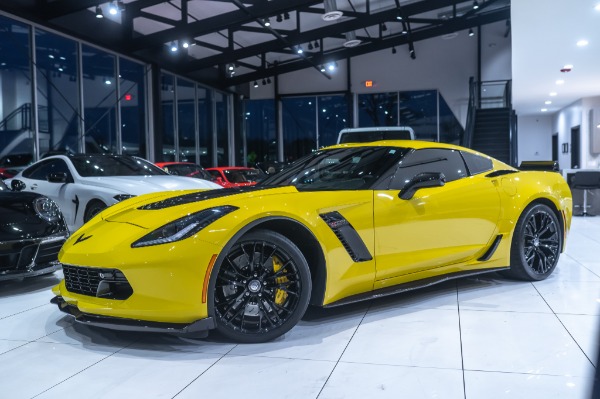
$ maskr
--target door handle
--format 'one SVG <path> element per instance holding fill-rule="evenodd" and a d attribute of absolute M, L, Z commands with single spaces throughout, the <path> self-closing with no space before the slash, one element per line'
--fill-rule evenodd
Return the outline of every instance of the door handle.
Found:
<path fill-rule="evenodd" d="M 37 187 L 37 184 L 32 184 L 31 188 L 30 186 L 31 190 L 33 190 L 37 189 L 38 185 Z"/>

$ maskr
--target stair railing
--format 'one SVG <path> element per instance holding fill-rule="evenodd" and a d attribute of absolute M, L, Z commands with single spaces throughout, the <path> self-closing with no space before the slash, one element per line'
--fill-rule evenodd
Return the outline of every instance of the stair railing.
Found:
<path fill-rule="evenodd" d="M 31 130 L 31 103 L 25 103 L 18 108 L 14 110 L 3 119 L 0 123 L 0 131 L 10 131 Z"/>

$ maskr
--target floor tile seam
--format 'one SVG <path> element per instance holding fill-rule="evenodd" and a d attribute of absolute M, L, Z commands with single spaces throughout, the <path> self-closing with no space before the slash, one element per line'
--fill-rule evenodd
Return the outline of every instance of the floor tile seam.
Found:
<path fill-rule="evenodd" d="M 520 314 L 541 315 L 550 315 L 554 314 L 554 312 L 551 308 L 548 312 L 534 312 L 530 311 L 528 312 L 524 311 L 506 310 L 490 310 L 470 309 L 461 309 L 461 312 L 469 312 L 480 313 L 484 312 L 493 313 L 503 313 Z"/>
<path fill-rule="evenodd" d="M 43 304 L 35 307 L 29 308 L 13 314 L 6 316 L 0 317 L 0 320 L 9 319 L 7 318 L 13 317 L 20 314 L 33 310 L 46 306 L 50 305 L 48 302 L 47 304 Z"/>
<path fill-rule="evenodd" d="M 578 260 L 574 258 L 568 254 L 566 254 L 570 259 L 593 274 L 598 277 L 600 277 L 600 273 L 597 273 L 589 268 L 584 264 Z"/>
<path fill-rule="evenodd" d="M 460 347 L 461 365 L 461 372 L 463 387 L 463 391 L 464 399 L 467 399 L 467 394 L 465 373 L 464 358 L 463 342 L 462 335 L 461 314 L 460 299 L 460 295 L 458 281 L 455 285 L 456 291 L 457 311 L 458 321 L 459 343 Z"/>
<path fill-rule="evenodd" d="M 239 345 L 236 345 L 223 355 L 218 359 L 214 362 L 197 376 L 194 378 L 172 397 L 171 399 L 173 399 L 180 395 L 181 393 L 197 380 L 201 377 L 225 357 Z"/>
<path fill-rule="evenodd" d="M 230 358 L 236 356 L 248 358 L 276 359 L 287 360 L 294 360 L 311 361 L 318 362 L 337 363 L 339 360 L 319 359 L 298 357 L 278 356 L 259 355 L 255 354 L 230 353 L 226 356 Z"/>
<path fill-rule="evenodd" d="M 69 376 L 61 381 L 42 391 L 31 397 L 33 399 L 47 392 L 65 382 L 82 373 L 114 355 L 127 348 L 128 346 L 133 344 L 133 342 L 125 347 L 123 347 L 116 351 L 91 364 L 75 373 Z"/>
<path fill-rule="evenodd" d="M 447 367 L 425 366 L 421 365 L 407 364 L 399 364 L 372 362 L 364 362 L 344 360 L 341 360 L 337 363 L 346 364 L 371 365 L 375 366 L 398 367 L 419 369 L 438 370 L 461 371 L 461 368 Z"/>
<path fill-rule="evenodd" d="M 22 344 L 8 350 L 4 352 L 0 353 L 0 360 L 2 356 L 13 351 L 25 346 L 31 343 L 31 341 L 27 341 L 29 342 L 24 342 Z M 23 341 L 12 341 L 15 342 L 21 342 Z"/>
<path fill-rule="evenodd" d="M 352 341 L 358 330 L 362 324 L 370 310 L 372 306 L 371 302 L 368 307 L 365 311 L 360 321 L 354 330 L 354 331 L 345 346 L 337 361 L 330 372 L 318 393 L 315 397 L 315 399 L 318 399 L 322 393 L 324 389 L 334 372 L 341 360 L 348 347 Z"/>
<path fill-rule="evenodd" d="M 583 349 L 579 343 L 571 333 L 560 318 L 557 313 L 553 310 L 553 314 L 554 316 L 567 333 L 575 343 L 580 350 L 581 352 L 589 362 L 594 369 L 595 371 L 596 367 L 593 362 Z M 542 295 L 542 299 L 547 303 L 550 308 L 552 308 L 549 303 L 548 304 L 546 300 Z M 534 288 L 537 292 L 537 286 L 536 288 L 534 284 Z"/>
<path fill-rule="evenodd" d="M 490 370 L 476 369 L 466 368 L 465 371 L 468 372 L 494 373 L 501 374 L 513 375 L 532 376 L 556 377 L 571 378 L 577 378 L 593 380 L 595 376 L 571 375 L 560 374 L 544 373 L 530 373 L 514 371 L 498 370 Z"/>

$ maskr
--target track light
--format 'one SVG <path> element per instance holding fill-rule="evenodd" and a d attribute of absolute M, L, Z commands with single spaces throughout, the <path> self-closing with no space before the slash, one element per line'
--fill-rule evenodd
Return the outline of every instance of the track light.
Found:
<path fill-rule="evenodd" d="M 322 65 L 319 67 L 321 72 L 325 72 L 326 70 L 325 66 L 323 65 Z"/>
<path fill-rule="evenodd" d="M 269 27 L 271 24 L 269 18 L 267 18 L 269 17 L 265 18 L 264 17 L 263 24 L 265 27 Z"/>
<path fill-rule="evenodd" d="M 392 54 L 396 54 L 397 52 L 398 51 L 394 48 L 396 47 L 392 47 Z"/>
<path fill-rule="evenodd" d="M 270 78 L 267 78 L 267 84 L 271 84 L 272 82 Z"/>
<path fill-rule="evenodd" d="M 468 32 L 468 34 L 470 37 L 474 36 L 475 33 L 474 32 L 472 28 L 470 28 Z"/>
<path fill-rule="evenodd" d="M 182 47 L 186 49 L 189 48 L 190 45 L 188 41 L 186 40 L 187 41 L 183 41 L 182 46 Z"/>
<path fill-rule="evenodd" d="M 477 10 L 479 8 L 479 4 L 477 0 L 474 0 L 473 5 L 474 6 L 472 6 L 474 10 Z"/>
<path fill-rule="evenodd" d="M 114 2 L 110 0 L 108 10 L 110 15 L 117 15 L 118 11 L 118 9 Z"/>
<path fill-rule="evenodd" d="M 257 87 L 259 86 L 257 81 L 254 81 L 253 87 L 255 88 L 259 88 Z"/>
<path fill-rule="evenodd" d="M 384 22 L 381 26 L 381 30 L 383 31 L 387 31 L 387 29 L 388 29 L 386 24 Z"/>
<path fill-rule="evenodd" d="M 398 9 L 396 15 L 396 20 L 401 21 L 403 20 L 402 14 L 400 10 L 401 9 Z"/>
<path fill-rule="evenodd" d="M 177 41 L 172 41 L 170 44 L 170 51 L 173 52 L 177 52 L 178 50 L 178 46 Z"/>
<path fill-rule="evenodd" d="M 99 5 L 97 5 L 95 10 L 96 18 L 100 19 L 104 18 L 103 12 L 101 6 Z"/>
<path fill-rule="evenodd" d="M 276 18 L 276 21 L 279 23 L 283 21 L 283 18 L 281 14 L 278 14 Z"/>
<path fill-rule="evenodd" d="M 400 33 L 405 34 L 407 34 L 408 33 L 407 28 L 405 23 L 403 21 L 402 26 L 402 32 Z"/>
<path fill-rule="evenodd" d="M 284 13 L 283 15 L 285 20 L 289 20 L 290 18 L 290 16 L 288 12 L 284 12 Z"/>
<path fill-rule="evenodd" d="M 263 86 L 267 84 L 266 79 L 263 78 L 262 83 Z"/>
<path fill-rule="evenodd" d="M 308 50 L 313 50 L 314 48 L 312 42 L 309 42 L 308 46 Z"/>
<path fill-rule="evenodd" d="M 315 40 L 314 46 L 315 48 L 319 48 L 320 46 L 320 45 L 319 41 Z"/>
<path fill-rule="evenodd" d="M 233 71 L 234 70 L 234 66 L 233 64 L 229 64 L 227 68 L 229 71 Z"/>
<path fill-rule="evenodd" d="M 296 52 L 299 54 L 303 54 L 303 51 L 302 46 L 298 45 L 300 46 L 297 46 L 297 48 Z"/>

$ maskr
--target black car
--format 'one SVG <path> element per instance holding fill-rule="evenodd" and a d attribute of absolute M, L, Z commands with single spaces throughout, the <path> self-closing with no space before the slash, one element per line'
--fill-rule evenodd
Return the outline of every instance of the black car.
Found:
<path fill-rule="evenodd" d="M 57 258 L 58 252 L 68 236 L 68 229 L 57 205 L 47 197 L 35 193 L 11 191 L 0 179 L 0 280 L 28 277 L 51 273 L 61 268 Z"/>

